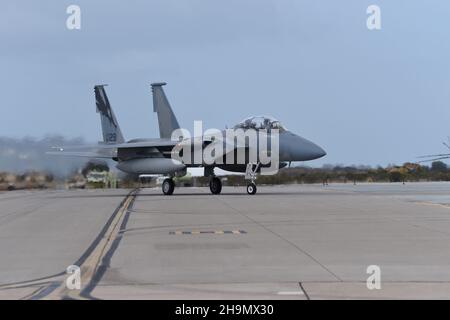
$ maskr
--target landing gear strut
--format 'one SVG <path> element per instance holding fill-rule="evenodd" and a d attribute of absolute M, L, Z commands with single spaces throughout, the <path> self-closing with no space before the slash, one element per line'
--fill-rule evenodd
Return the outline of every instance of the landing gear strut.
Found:
<path fill-rule="evenodd" d="M 168 178 L 164 180 L 162 186 L 162 190 L 164 194 L 165 195 L 172 195 L 174 191 L 175 185 L 175 184 L 172 178 Z"/>
<path fill-rule="evenodd" d="M 252 195 L 256 194 L 257 190 L 257 188 L 255 182 L 258 169 L 259 171 L 260 163 L 248 163 L 246 169 L 245 175 L 245 179 L 250 181 L 247 185 L 247 193 L 251 195 Z"/>
<path fill-rule="evenodd" d="M 209 184 L 210 190 L 212 194 L 220 194 L 222 189 L 222 184 L 220 179 L 216 177 L 212 177 Z"/>

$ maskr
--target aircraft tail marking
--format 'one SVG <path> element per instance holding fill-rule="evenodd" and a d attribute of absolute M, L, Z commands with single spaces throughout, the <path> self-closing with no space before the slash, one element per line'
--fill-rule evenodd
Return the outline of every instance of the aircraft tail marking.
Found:
<path fill-rule="evenodd" d="M 104 88 L 107 85 L 96 85 L 94 88 L 96 101 L 97 113 L 100 113 L 101 123 L 102 126 L 103 142 L 107 144 L 112 144 L 121 143 L 125 142 L 125 141 L 118 123 L 110 104 Z"/>

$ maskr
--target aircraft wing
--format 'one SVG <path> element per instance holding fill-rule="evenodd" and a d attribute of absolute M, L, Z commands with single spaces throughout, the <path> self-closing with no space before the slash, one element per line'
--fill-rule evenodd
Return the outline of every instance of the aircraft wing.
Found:
<path fill-rule="evenodd" d="M 435 161 L 441 160 L 448 159 L 450 158 L 450 154 L 437 154 L 433 155 L 428 155 L 417 157 L 425 160 L 418 161 L 418 163 L 430 162 Z M 426 159 L 426 158 L 430 158 L 431 159 Z"/>
<path fill-rule="evenodd" d="M 434 155 L 430 155 L 420 156 L 417 158 L 424 158 L 439 157 L 449 157 L 450 155 L 450 154 L 436 154 Z"/>
<path fill-rule="evenodd" d="M 47 155 L 65 156 L 70 157 L 80 157 L 95 158 L 99 158 L 110 159 L 114 157 L 111 155 L 103 154 L 95 152 L 71 151 L 67 151 L 61 150 L 63 151 L 58 151 L 46 152 Z"/>
<path fill-rule="evenodd" d="M 119 144 L 100 144 L 96 147 L 102 149 L 121 148 L 142 148 L 163 147 L 168 147 L 177 145 L 180 142 L 176 141 L 173 141 L 169 139 L 152 139 L 150 140 L 140 141 L 134 142 L 130 142 Z"/>
<path fill-rule="evenodd" d="M 138 148 L 158 148 L 173 147 L 179 142 L 166 139 L 151 139 L 145 140 L 132 142 L 115 144 L 101 143 L 94 145 L 66 146 L 68 147 L 51 147 L 56 150 L 47 152 L 45 153 L 49 155 L 75 157 L 100 158 L 106 158 L 110 159 L 116 157 L 118 149 Z"/>

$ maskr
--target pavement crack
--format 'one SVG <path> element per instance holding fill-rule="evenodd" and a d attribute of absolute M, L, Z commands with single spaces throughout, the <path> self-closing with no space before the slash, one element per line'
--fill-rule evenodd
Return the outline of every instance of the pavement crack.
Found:
<path fill-rule="evenodd" d="M 311 300 L 310 297 L 306 291 L 303 285 L 302 286 L 302 282 L 299 282 L 299 286 L 305 296 L 307 300 Z"/>
<path fill-rule="evenodd" d="M 226 202 L 218 197 L 217 199 L 234 211 L 244 217 L 248 220 L 259 226 L 277 237 L 290 245 L 296 249 L 300 252 L 307 256 L 339 281 L 342 282 L 343 280 L 336 274 L 328 268 L 318 260 L 309 253 L 300 247 L 298 245 L 287 239 L 282 236 L 269 228 L 262 223 L 253 219 L 247 215 Z"/>

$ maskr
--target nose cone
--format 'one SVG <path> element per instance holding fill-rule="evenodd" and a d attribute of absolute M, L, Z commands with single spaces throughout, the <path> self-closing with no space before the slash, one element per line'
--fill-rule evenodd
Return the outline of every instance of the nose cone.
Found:
<path fill-rule="evenodd" d="M 322 157 L 326 155 L 326 153 L 321 147 L 306 139 L 294 134 L 290 132 L 286 132 L 282 137 L 280 134 L 280 157 L 283 158 L 282 161 L 305 161 L 317 159 Z"/>
<path fill-rule="evenodd" d="M 312 146 L 310 148 L 308 152 L 309 152 L 309 156 L 311 159 L 311 160 L 320 158 L 325 156 L 326 155 L 326 151 L 324 150 L 319 146 L 311 142 L 310 142 Z"/>

